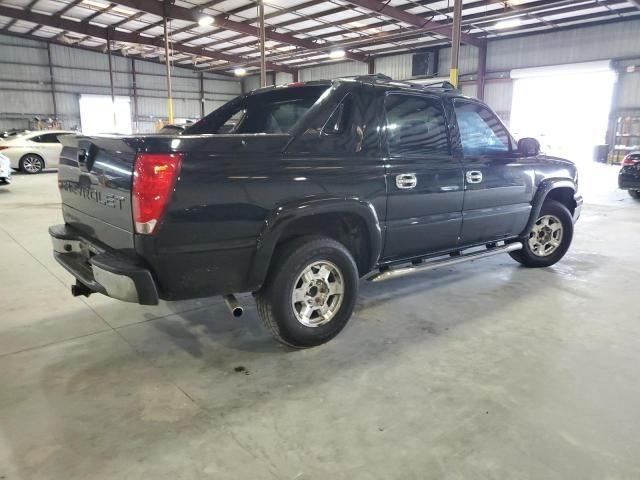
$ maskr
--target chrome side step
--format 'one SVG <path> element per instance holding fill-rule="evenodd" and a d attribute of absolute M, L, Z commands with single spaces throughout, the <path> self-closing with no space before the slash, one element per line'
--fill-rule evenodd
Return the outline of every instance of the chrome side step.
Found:
<path fill-rule="evenodd" d="M 524 245 L 520 242 L 514 242 L 505 245 L 467 254 L 463 254 L 456 256 L 438 260 L 429 261 L 421 264 L 409 266 L 377 272 L 366 278 L 368 280 L 374 282 L 379 282 L 391 279 L 405 276 L 442 267 L 450 266 L 465 262 L 493 256 L 499 254 L 511 252 L 522 249 Z"/>

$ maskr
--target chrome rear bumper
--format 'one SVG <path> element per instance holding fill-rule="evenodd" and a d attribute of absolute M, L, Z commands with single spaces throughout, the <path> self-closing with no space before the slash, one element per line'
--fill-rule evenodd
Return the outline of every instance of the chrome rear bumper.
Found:
<path fill-rule="evenodd" d="M 147 305 L 157 305 L 159 297 L 155 282 L 150 271 L 137 263 L 135 259 L 101 245 L 94 241 L 89 240 L 78 231 L 67 225 L 57 225 L 49 228 L 49 232 L 52 241 L 55 259 L 83 285 L 93 292 L 100 293 L 120 300 Z"/>

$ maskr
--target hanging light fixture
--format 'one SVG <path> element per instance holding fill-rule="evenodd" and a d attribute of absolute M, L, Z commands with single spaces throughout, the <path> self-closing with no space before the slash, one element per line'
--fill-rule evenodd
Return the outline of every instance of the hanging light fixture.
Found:
<path fill-rule="evenodd" d="M 198 25 L 202 27 L 211 26 L 214 22 L 214 18 L 211 16 L 203 14 L 199 17 L 198 21 Z"/>

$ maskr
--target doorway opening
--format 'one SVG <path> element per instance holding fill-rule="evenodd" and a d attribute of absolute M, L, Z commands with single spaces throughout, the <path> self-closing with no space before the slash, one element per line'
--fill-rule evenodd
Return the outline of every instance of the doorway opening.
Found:
<path fill-rule="evenodd" d="M 109 95 L 90 95 L 82 94 L 79 101 L 82 130 L 83 134 L 91 135 L 96 134 L 132 134 L 132 125 L 130 103 L 130 98 L 126 96 L 116 96 L 114 102 Z"/>
<path fill-rule="evenodd" d="M 616 74 L 611 68 L 608 62 L 592 62 L 559 66 L 521 69 L 512 71 L 511 75 L 514 80 L 514 86 L 510 127 L 516 138 L 533 137 L 540 141 L 543 152 L 572 160 L 580 166 L 592 162 L 595 146 L 605 144 Z"/>

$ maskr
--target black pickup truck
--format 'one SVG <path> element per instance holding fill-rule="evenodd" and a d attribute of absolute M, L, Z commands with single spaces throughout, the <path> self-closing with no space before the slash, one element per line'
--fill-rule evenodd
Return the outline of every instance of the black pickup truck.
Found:
<path fill-rule="evenodd" d="M 535 139 L 515 141 L 496 114 L 482 102 L 464 96 L 447 84 L 425 86 L 373 76 L 301 83 L 256 90 L 234 99 L 175 136 L 65 136 L 58 178 L 65 224 L 50 227 L 55 259 L 78 279 L 71 292 L 76 296 L 98 292 L 122 300 L 150 305 L 167 300 L 223 295 L 233 313 L 242 313 L 233 293 L 253 291 L 261 319 L 277 340 L 296 348 L 323 344 L 342 330 L 353 312 L 360 277 L 378 281 L 505 252 L 526 267 L 547 267 L 561 259 L 569 247 L 583 199 L 577 194 L 577 170 L 572 162 L 543 155 Z"/>

